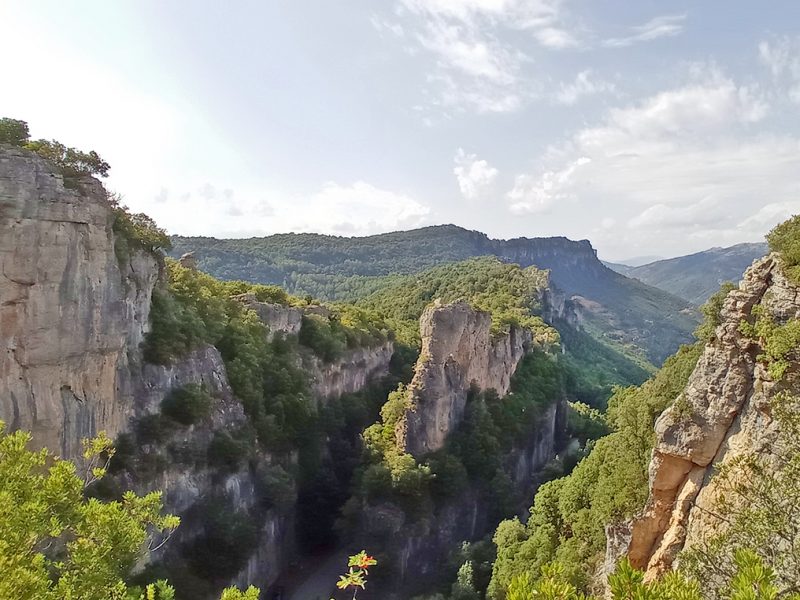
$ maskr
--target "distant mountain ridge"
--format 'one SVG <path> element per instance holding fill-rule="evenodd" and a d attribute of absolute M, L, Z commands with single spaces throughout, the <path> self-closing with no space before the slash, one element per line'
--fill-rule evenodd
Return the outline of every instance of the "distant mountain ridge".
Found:
<path fill-rule="evenodd" d="M 442 225 L 407 231 L 355 238 L 310 234 L 282 234 L 259 238 L 226 240 L 204 237 L 173 237 L 173 257 L 193 251 L 200 268 L 218 278 L 277 284 L 296 294 L 309 294 L 329 300 L 354 300 L 380 289 L 394 277 L 419 272 L 434 266 L 480 256 L 492 255 L 525 267 L 533 265 L 551 271 L 551 281 L 557 289 L 578 302 L 587 332 L 657 366 L 681 344 L 690 341 L 697 319 L 692 307 L 682 299 L 616 273 L 602 264 L 588 240 L 575 241 L 562 237 L 495 240 L 482 233 L 451 225 Z"/>
<path fill-rule="evenodd" d="M 701 252 L 674 258 L 661 260 L 637 267 L 633 267 L 616 263 L 603 262 L 606 266 L 628 277 L 635 278 L 647 284 L 669 292 L 695 305 L 702 305 L 725 282 L 730 281 L 738 283 L 747 267 L 755 260 L 768 253 L 767 243 L 744 243 L 725 248 L 715 247 Z"/>

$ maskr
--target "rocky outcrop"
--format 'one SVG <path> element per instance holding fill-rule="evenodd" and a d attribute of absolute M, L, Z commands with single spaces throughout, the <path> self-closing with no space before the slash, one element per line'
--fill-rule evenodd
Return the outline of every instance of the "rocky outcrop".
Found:
<path fill-rule="evenodd" d="M 113 215 L 104 190 L 95 179 L 82 179 L 79 190 L 65 189 L 62 177 L 48 162 L 24 150 L 2 146 L 0 150 L 0 353 L 0 417 L 10 429 L 31 430 L 36 446 L 45 446 L 69 459 L 80 456 L 80 440 L 104 430 L 112 436 L 125 428 L 133 406 L 130 374 L 130 351 L 137 348 L 147 328 L 151 293 L 160 272 L 156 259 L 146 254 L 134 253 L 121 264 L 114 252 Z"/>
<path fill-rule="evenodd" d="M 309 352 L 302 357 L 303 366 L 308 374 L 312 395 L 317 399 L 337 398 L 344 394 L 357 392 L 388 374 L 389 366 L 394 350 L 393 342 L 387 341 L 382 344 L 346 350 L 341 357 L 331 362 L 326 362 Z M 303 314 L 312 314 L 328 318 L 332 315 L 329 308 L 319 305 L 313 305 L 302 308 L 262 302 L 258 301 L 253 293 L 244 293 L 235 298 L 255 312 L 261 321 L 268 329 L 268 339 L 273 339 L 275 335 L 291 336 L 301 333 Z"/>
<path fill-rule="evenodd" d="M 255 294 L 247 293 L 234 297 L 256 313 L 261 321 L 268 329 L 268 336 L 271 340 L 276 334 L 291 335 L 295 335 L 299 333 L 302 325 L 302 320 L 303 312 L 300 308 L 278 304 L 261 302 L 256 298 Z"/>
<path fill-rule="evenodd" d="M 394 345 L 390 340 L 380 345 L 353 349 L 345 352 L 342 357 L 330 363 L 326 363 L 316 357 L 307 358 L 307 367 L 311 380 L 311 387 L 314 397 L 319 399 L 338 398 L 344 394 L 358 392 L 369 384 L 377 381 L 388 374 L 390 361 L 394 352 Z"/>
<path fill-rule="evenodd" d="M 532 338 L 531 331 L 513 326 L 508 333 L 493 338 L 491 332 L 491 317 L 489 313 L 476 310 L 463 301 L 447 305 L 434 305 L 426 309 L 420 319 L 422 346 L 414 377 L 409 387 L 409 408 L 397 428 L 398 444 L 411 454 L 418 456 L 440 449 L 449 435 L 461 421 L 468 393 L 472 386 L 482 389 L 495 389 L 501 397 L 507 393 L 512 376 L 519 362 L 531 346 Z"/>
<path fill-rule="evenodd" d="M 704 537 L 711 531 L 707 516 L 715 495 L 714 473 L 722 465 L 745 452 L 768 452 L 776 436 L 776 425 L 770 416 L 769 400 L 776 387 L 765 368 L 755 359 L 760 353 L 759 342 L 743 334 L 740 328 L 741 321 L 750 320 L 753 307 L 759 304 L 779 323 L 800 316 L 800 289 L 784 277 L 777 256 L 772 255 L 755 263 L 746 273 L 738 289 L 731 292 L 725 301 L 714 339 L 706 347 L 683 393 L 657 420 L 655 428 L 657 439 L 650 466 L 650 495 L 645 509 L 621 535 L 629 540 L 626 548 L 615 535 L 616 547 L 626 550 L 633 565 L 646 570 L 649 578 L 655 577 L 672 567 L 679 551 Z"/>

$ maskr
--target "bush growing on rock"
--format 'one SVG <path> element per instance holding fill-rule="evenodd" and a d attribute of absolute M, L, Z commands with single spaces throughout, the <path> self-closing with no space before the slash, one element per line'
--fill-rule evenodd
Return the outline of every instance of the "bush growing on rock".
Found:
<path fill-rule="evenodd" d="M 800 281 L 800 215 L 796 215 L 791 218 L 779 224 L 768 233 L 766 237 L 770 250 L 780 254 L 786 265 L 789 276 L 796 281 Z"/>
<path fill-rule="evenodd" d="M 161 411 L 163 415 L 183 425 L 192 425 L 206 418 L 210 412 L 212 399 L 200 385 L 190 384 L 174 390 L 161 402 Z"/>
<path fill-rule="evenodd" d="M 210 465 L 219 468 L 231 471 L 236 471 L 247 456 L 249 451 L 249 446 L 245 440 L 237 439 L 228 433 L 217 431 L 208 446 L 208 460 Z"/>

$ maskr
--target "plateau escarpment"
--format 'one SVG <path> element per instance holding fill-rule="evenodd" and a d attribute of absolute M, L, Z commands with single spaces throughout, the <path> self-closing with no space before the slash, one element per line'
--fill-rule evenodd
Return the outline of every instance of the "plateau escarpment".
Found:
<path fill-rule="evenodd" d="M 575 241 L 560 237 L 495 240 L 481 233 L 449 224 L 415 230 L 355 238 L 346 238 L 313 234 L 286 234 L 243 240 L 173 237 L 175 257 L 188 250 L 194 250 L 201 267 L 221 278 L 286 285 L 292 293 L 310 293 L 318 297 L 350 301 L 361 299 L 391 283 L 394 276 L 419 273 L 437 266 L 483 256 L 495 256 L 504 261 L 550 270 L 552 283 L 569 297 L 582 301 L 576 304 L 587 323 L 587 331 L 598 340 L 629 352 L 658 366 L 682 344 L 689 342 L 698 317 L 693 306 L 676 296 L 614 272 L 603 265 L 588 240 Z"/>

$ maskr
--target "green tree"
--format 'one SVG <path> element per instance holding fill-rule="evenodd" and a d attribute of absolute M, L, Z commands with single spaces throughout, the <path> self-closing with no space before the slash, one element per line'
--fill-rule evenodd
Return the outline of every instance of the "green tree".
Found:
<path fill-rule="evenodd" d="M 740 600 L 798 600 L 798 594 L 781 592 L 777 585 L 774 571 L 764 564 L 753 551 L 741 550 L 736 553 L 734 572 L 721 593 L 715 594 L 697 580 L 676 572 L 669 573 L 657 581 L 645 582 L 643 573 L 632 568 L 627 559 L 622 560 L 613 574 L 608 577 L 609 597 L 613 600 L 696 600 L 711 599 Z M 508 600 L 598 600 L 580 592 L 566 578 L 562 567 L 558 565 L 547 565 L 541 569 L 541 573 L 537 578 L 529 571 L 515 577 L 510 584 L 507 596 Z"/>
<path fill-rule="evenodd" d="M 29 134 L 28 125 L 25 121 L 8 118 L 0 118 L 0 143 L 5 143 L 17 146 L 22 146 L 29 140 Z"/>
<path fill-rule="evenodd" d="M 4 425 L 0 424 L 0 568 L 3 574 L 0 580 L 0 598 L 55 600 L 70 598 L 85 600 L 124 599 L 127 593 L 124 578 L 145 549 L 154 547 L 179 524 L 178 517 L 161 514 L 161 495 L 157 491 L 140 497 L 131 492 L 125 493 L 121 502 L 104 502 L 83 497 L 86 486 L 105 476 L 106 458 L 114 455 L 110 440 L 103 435 L 92 441 L 86 441 L 83 459 L 87 464 L 80 477 L 74 464 L 51 455 L 45 450 L 35 452 L 26 448 L 32 436 L 26 432 L 4 433 Z"/>
<path fill-rule="evenodd" d="M 95 151 L 84 152 L 67 146 L 55 140 L 47 140 L 41 139 L 25 143 L 25 148 L 34 152 L 54 163 L 60 170 L 65 178 L 73 179 L 88 175 L 106 177 L 110 168 L 109 164 L 102 159 Z"/>
<path fill-rule="evenodd" d="M 95 439 L 85 441 L 80 473 L 74 463 L 52 455 L 47 450 L 33 451 L 28 449 L 31 433 L 20 431 L 8 434 L 0 420 L 0 584 L 0 599 L 13 600 L 174 600 L 174 590 L 166 581 L 160 580 L 141 589 L 127 586 L 125 582 L 133 566 L 147 550 L 155 550 L 166 542 L 180 522 L 178 517 L 162 513 L 161 492 L 153 492 L 141 497 L 131 492 L 124 493 L 121 501 L 105 502 L 87 496 L 87 487 L 102 480 L 115 451 L 109 438 L 102 433 Z M 244 593 L 232 587 L 223 591 L 221 600 L 257 600 L 260 592 L 252 586 Z"/>
<path fill-rule="evenodd" d="M 129 258 L 131 251 L 138 249 L 161 257 L 163 251 L 169 251 L 172 247 L 171 241 L 165 230 L 159 227 L 153 219 L 144 213 L 130 213 L 127 208 L 122 202 L 122 195 L 109 193 L 107 198 L 112 208 L 114 219 L 112 227 L 115 234 L 115 252 L 119 261 L 124 261 Z"/>
<path fill-rule="evenodd" d="M 465 561 L 458 570 L 456 582 L 453 585 L 451 591 L 451 600 L 479 600 L 480 596 L 476 590 L 474 585 L 473 574 L 473 566 L 471 561 Z"/>
<path fill-rule="evenodd" d="M 791 218 L 779 224 L 768 233 L 766 237 L 770 250 L 779 253 L 788 268 L 787 272 L 795 281 L 800 280 L 800 240 L 800 215 L 796 215 Z"/>

